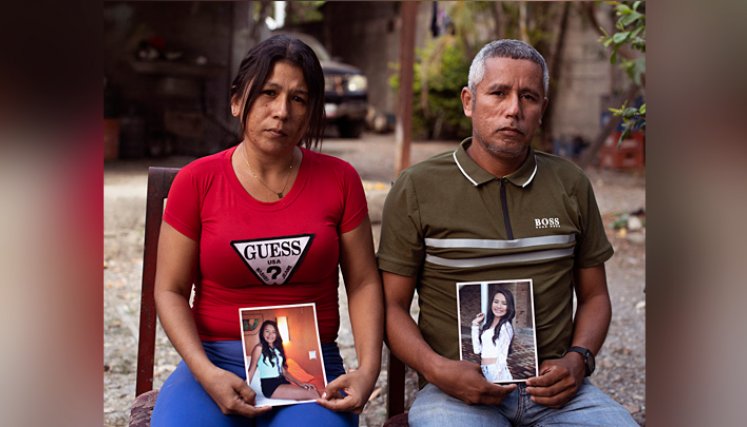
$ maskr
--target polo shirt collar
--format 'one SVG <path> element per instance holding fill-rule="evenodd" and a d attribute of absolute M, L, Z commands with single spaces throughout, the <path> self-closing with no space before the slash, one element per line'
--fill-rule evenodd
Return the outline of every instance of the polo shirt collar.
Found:
<path fill-rule="evenodd" d="M 470 158 L 466 151 L 472 142 L 472 138 L 470 137 L 462 141 L 456 151 L 454 151 L 453 156 L 455 162 L 460 171 L 475 187 L 498 178 L 483 169 L 475 162 Z M 533 180 L 537 171 L 537 164 L 535 155 L 533 150 L 530 146 L 527 158 L 520 168 L 505 178 L 513 184 L 520 187 L 527 187 Z"/>

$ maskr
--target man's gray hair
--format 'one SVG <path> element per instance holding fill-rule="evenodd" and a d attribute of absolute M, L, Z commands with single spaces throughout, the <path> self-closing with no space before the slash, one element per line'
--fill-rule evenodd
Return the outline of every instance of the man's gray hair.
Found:
<path fill-rule="evenodd" d="M 485 71 L 485 61 L 489 58 L 495 57 L 517 59 L 525 59 L 534 62 L 540 66 L 542 70 L 543 87 L 546 96 L 549 88 L 549 75 L 546 63 L 541 54 L 532 46 L 520 40 L 506 39 L 501 39 L 486 44 L 477 54 L 473 60 L 469 69 L 468 84 L 469 89 L 474 93 L 476 86 L 483 80 Z"/>

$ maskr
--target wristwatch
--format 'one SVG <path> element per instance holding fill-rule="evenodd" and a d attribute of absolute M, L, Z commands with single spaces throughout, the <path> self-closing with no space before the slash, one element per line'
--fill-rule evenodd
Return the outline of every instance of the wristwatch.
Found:
<path fill-rule="evenodd" d="M 576 352 L 582 355 L 584 359 L 585 369 L 585 376 L 590 376 L 594 372 L 595 368 L 595 358 L 593 353 L 588 349 L 581 347 L 577 346 L 573 346 L 568 349 L 567 353 L 568 352 Z"/>

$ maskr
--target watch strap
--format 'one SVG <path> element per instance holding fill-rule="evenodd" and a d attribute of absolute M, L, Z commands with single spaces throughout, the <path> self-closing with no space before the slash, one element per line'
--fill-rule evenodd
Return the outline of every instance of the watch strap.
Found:
<path fill-rule="evenodd" d="M 594 354 L 588 349 L 583 347 L 577 346 L 571 346 L 567 352 L 576 352 L 582 355 L 584 360 L 585 372 L 585 376 L 589 376 L 593 373 L 594 367 Z"/>

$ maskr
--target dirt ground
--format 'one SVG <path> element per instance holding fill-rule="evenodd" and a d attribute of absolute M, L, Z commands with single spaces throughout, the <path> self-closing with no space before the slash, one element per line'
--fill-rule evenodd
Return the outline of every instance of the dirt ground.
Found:
<path fill-rule="evenodd" d="M 193 159 L 185 157 L 171 157 L 166 159 L 110 162 L 105 164 L 104 191 L 104 300 L 104 366 L 104 417 L 106 426 L 126 426 L 128 421 L 130 404 L 134 397 L 137 340 L 147 166 L 181 166 Z M 616 254 L 607 264 L 608 283 L 613 304 L 613 319 L 605 345 L 597 360 L 597 370 L 592 380 L 625 407 L 641 425 L 646 425 L 645 379 L 645 220 L 642 228 L 634 231 L 614 231 L 612 224 L 620 221 L 620 215 L 645 209 L 645 176 L 643 172 L 621 172 L 591 169 L 586 172 L 592 181 L 607 230 Z M 391 136 L 365 135 L 363 140 L 328 139 L 324 144 L 323 152 L 341 157 L 356 167 L 364 181 L 376 237 L 381 208 L 389 185 L 394 175 L 394 144 Z M 380 426 L 385 420 L 385 394 L 386 374 L 382 372 L 373 395 L 360 419 L 360 426 Z M 180 360 L 159 327 L 154 385 L 158 388 Z M 338 341 L 347 368 L 357 366 L 344 297 L 341 302 L 342 324 Z M 452 149 L 456 144 L 452 142 L 419 142 L 412 145 L 412 161 L 416 162 L 439 152 Z M 408 405 L 414 393 L 414 373 L 408 372 Z"/>

